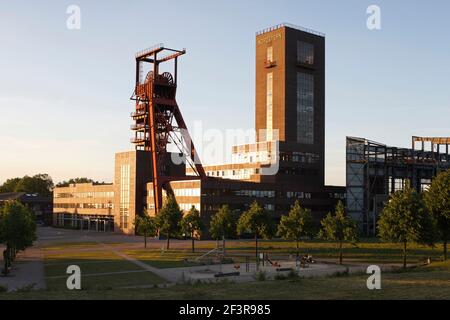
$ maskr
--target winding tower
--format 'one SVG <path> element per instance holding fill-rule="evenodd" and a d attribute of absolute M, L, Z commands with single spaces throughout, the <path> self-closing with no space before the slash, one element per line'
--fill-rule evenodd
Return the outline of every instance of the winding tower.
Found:
<path fill-rule="evenodd" d="M 163 44 L 159 44 L 153 47 L 140 52 L 136 54 L 136 80 L 135 89 L 131 99 L 135 101 L 135 111 L 130 114 L 135 123 L 130 127 L 134 132 L 134 136 L 131 141 L 135 146 L 136 150 L 151 152 L 151 168 L 155 214 L 162 208 L 162 193 L 163 189 L 170 193 L 168 182 L 173 181 L 201 179 L 206 176 L 205 172 L 199 158 L 176 100 L 178 62 L 178 58 L 186 53 L 186 49 L 180 50 L 165 48 Z M 160 71 L 161 64 L 171 62 L 173 65 L 173 73 Z M 186 162 L 193 170 L 196 176 L 186 176 L 185 171 Z M 174 144 L 177 153 L 172 153 L 168 151 L 169 144 Z M 179 169 L 181 164 L 183 170 Z"/>

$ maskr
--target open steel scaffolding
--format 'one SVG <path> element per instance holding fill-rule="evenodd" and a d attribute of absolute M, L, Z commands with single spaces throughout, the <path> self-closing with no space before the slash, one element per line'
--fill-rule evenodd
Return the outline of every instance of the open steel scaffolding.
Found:
<path fill-rule="evenodd" d="M 347 211 L 358 223 L 362 232 L 366 235 L 371 236 L 375 235 L 376 231 L 377 220 L 383 208 L 385 203 L 393 192 L 403 189 L 407 181 L 419 192 L 425 191 L 431 183 L 433 178 L 440 172 L 450 169 L 450 157 L 449 152 L 450 138 L 418 137 L 412 137 L 412 149 L 392 147 L 362 138 L 347 137 L 346 146 L 346 175 L 347 197 Z M 420 142 L 420 149 L 415 148 Z"/>
<path fill-rule="evenodd" d="M 169 144 L 175 145 L 178 152 L 183 155 L 183 160 L 189 164 L 199 179 L 206 176 L 180 110 L 176 101 L 178 62 L 178 58 L 187 52 L 183 50 L 177 50 L 166 48 L 162 43 L 136 54 L 136 83 L 134 92 L 131 99 L 135 101 L 135 110 L 131 115 L 135 123 L 130 127 L 135 133 L 131 141 L 135 145 L 136 149 L 151 152 L 151 166 L 155 211 L 156 215 L 162 207 L 162 189 L 168 189 L 168 182 L 176 180 L 196 179 L 192 176 L 188 177 L 179 171 L 175 173 L 171 169 L 173 162 L 167 148 Z M 173 62 L 173 74 L 169 72 L 160 72 L 161 63 Z"/>

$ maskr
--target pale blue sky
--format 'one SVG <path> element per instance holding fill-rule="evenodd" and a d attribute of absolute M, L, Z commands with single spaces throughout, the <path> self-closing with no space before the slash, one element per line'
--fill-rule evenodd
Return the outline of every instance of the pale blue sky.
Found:
<path fill-rule="evenodd" d="M 112 181 L 114 152 L 131 150 L 130 113 L 134 105 L 129 99 L 132 93 L 134 74 L 134 53 L 159 42 L 175 48 L 187 48 L 188 54 L 181 59 L 178 101 L 188 125 L 201 120 L 205 129 L 254 128 L 254 39 L 256 30 L 283 22 L 289 22 L 326 33 L 327 52 L 326 137 L 327 184 L 345 184 L 345 135 L 361 136 L 393 145 L 409 147 L 411 135 L 450 136 L 450 44 L 448 32 L 450 28 L 450 5 L 448 1 L 371 1 L 359 0 L 337 1 L 232 1 L 77 1 L 36 1 L 0 0 L 0 183 L 11 177 L 47 172 L 57 181 L 78 176 L 87 176 L 100 180 Z M 369 31 L 366 26 L 366 8 L 372 4 L 380 5 L 382 15 L 382 31 Z M 71 4 L 80 5 L 82 17 L 81 31 L 69 31 L 66 27 L 66 7 Z"/>

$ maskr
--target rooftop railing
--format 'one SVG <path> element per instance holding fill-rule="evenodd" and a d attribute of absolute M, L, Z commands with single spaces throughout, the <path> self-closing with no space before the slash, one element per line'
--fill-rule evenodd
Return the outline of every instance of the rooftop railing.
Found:
<path fill-rule="evenodd" d="M 154 51 L 155 51 L 164 47 L 164 44 L 162 43 L 160 43 L 153 46 L 143 50 L 137 53 L 136 53 L 135 57 L 137 58 L 142 57 L 151 53 Z"/>
<path fill-rule="evenodd" d="M 303 27 L 288 23 L 283 23 L 270 27 L 266 28 L 257 32 L 256 33 L 257 36 L 265 33 L 269 32 L 285 27 L 293 28 L 294 29 L 308 33 L 322 37 L 325 37 L 325 34 L 315 30 Z"/>

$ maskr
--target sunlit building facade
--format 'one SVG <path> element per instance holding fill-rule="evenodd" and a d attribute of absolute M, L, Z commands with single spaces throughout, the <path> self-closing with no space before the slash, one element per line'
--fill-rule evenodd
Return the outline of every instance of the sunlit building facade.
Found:
<path fill-rule="evenodd" d="M 345 187 L 325 186 L 325 38 L 323 34 L 291 25 L 282 24 L 261 31 L 256 34 L 256 95 L 255 118 L 256 141 L 251 144 L 233 146 L 231 163 L 203 167 L 207 177 L 197 180 L 192 169 L 182 167 L 185 180 L 169 182 L 167 188 L 175 197 L 181 209 L 187 211 L 193 206 L 198 209 L 206 225 L 221 206 L 227 204 L 234 210 L 243 213 L 255 200 L 272 213 L 275 221 L 285 214 L 296 200 L 311 210 L 317 221 L 334 208 L 339 200 L 345 201 Z M 143 150 L 116 154 L 114 184 L 99 186 L 85 184 L 55 189 L 55 224 L 78 228 L 88 228 L 104 231 L 112 230 L 128 234 L 134 234 L 134 222 L 136 215 L 155 214 L 150 153 Z M 88 193 L 90 198 L 76 196 Z M 209 233 L 204 232 L 203 236 L 207 238 Z M 162 197 L 167 196 L 167 190 Z"/>

